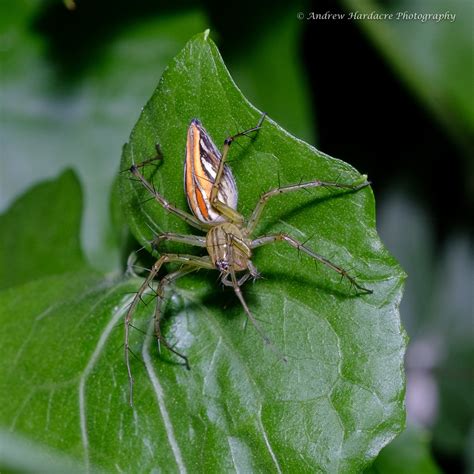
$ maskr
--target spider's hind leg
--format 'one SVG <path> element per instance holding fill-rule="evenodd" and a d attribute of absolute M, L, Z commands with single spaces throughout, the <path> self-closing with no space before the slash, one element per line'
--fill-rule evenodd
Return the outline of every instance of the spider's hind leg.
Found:
<path fill-rule="evenodd" d="M 125 317 L 125 340 L 124 345 L 125 359 L 129 383 L 130 396 L 129 401 L 131 406 L 133 406 L 133 387 L 134 381 L 131 370 L 130 359 L 130 348 L 129 343 L 130 329 L 135 311 L 145 292 L 151 287 L 151 283 L 158 273 L 164 263 L 179 263 L 185 265 L 185 268 L 180 271 L 174 272 L 175 279 L 184 274 L 184 270 L 190 269 L 186 273 L 199 269 L 215 269 L 209 257 L 199 257 L 191 255 L 163 254 L 153 265 L 149 272 L 148 276 L 142 284 L 132 300 Z M 171 350 L 176 353 L 169 345 L 165 345 Z M 162 333 L 158 333 L 158 338 Z M 163 342 L 163 337 L 159 338 Z M 167 284 L 166 280 L 163 284 Z"/>
<path fill-rule="evenodd" d="M 190 370 L 189 362 L 187 357 L 179 352 L 167 342 L 161 331 L 162 304 L 165 296 L 165 287 L 174 281 L 183 276 L 197 270 L 197 267 L 188 266 L 190 267 L 184 267 L 174 272 L 167 275 L 161 279 L 156 290 L 157 296 L 157 300 L 155 308 L 155 314 L 154 318 L 155 326 L 155 335 L 157 339 L 159 353 L 161 350 L 161 345 L 165 346 L 170 351 L 182 359 L 187 369 Z"/>

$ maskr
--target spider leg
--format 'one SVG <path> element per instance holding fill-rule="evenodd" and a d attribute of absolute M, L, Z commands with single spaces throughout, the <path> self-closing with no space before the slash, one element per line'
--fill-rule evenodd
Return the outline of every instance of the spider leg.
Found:
<path fill-rule="evenodd" d="M 188 235 L 169 233 L 163 233 L 155 236 L 155 238 L 147 242 L 151 246 L 152 250 L 157 250 L 160 243 L 164 241 L 170 241 L 177 242 L 200 247 L 206 247 L 206 241 L 205 237 L 193 235 Z M 127 273 L 135 277 L 139 276 L 135 271 L 136 268 L 143 270 L 150 270 L 147 268 L 140 267 L 135 265 L 137 253 L 145 248 L 145 246 L 138 250 L 131 253 L 127 260 Z"/>
<path fill-rule="evenodd" d="M 164 241 L 168 241 L 177 242 L 199 247 L 206 247 L 206 238 L 202 236 L 191 235 L 187 235 L 171 233 L 161 233 L 156 236 L 151 242 L 152 249 L 156 250 L 159 244 Z"/>
<path fill-rule="evenodd" d="M 261 217 L 261 215 L 268 201 L 271 197 L 300 190 L 306 190 L 311 188 L 324 187 L 329 188 L 344 189 L 354 191 L 356 191 L 369 185 L 371 183 L 364 179 L 365 182 L 353 184 L 345 184 L 334 182 L 326 182 L 317 180 L 296 184 L 279 187 L 264 193 L 260 198 L 250 218 L 249 218 L 246 231 L 247 235 L 251 235 L 254 231 Z"/>
<path fill-rule="evenodd" d="M 165 287 L 174 281 L 183 276 L 198 270 L 198 267 L 192 266 L 187 266 L 178 270 L 163 277 L 160 281 L 157 290 L 157 301 L 155 309 L 155 334 L 157 338 L 158 345 L 158 349 L 160 352 L 160 344 L 162 344 L 173 353 L 182 359 L 187 369 L 190 370 L 189 362 L 187 357 L 176 350 L 169 344 L 161 332 L 161 309 L 165 294 Z"/>
<path fill-rule="evenodd" d="M 266 344 L 271 345 L 271 341 L 261 328 L 259 324 L 251 312 L 244 298 L 236 277 L 235 271 L 231 268 L 229 272 L 231 279 L 231 286 L 233 287 L 234 291 L 240 302 L 248 318 L 252 323 L 257 331 L 260 335 Z"/>
<path fill-rule="evenodd" d="M 164 254 L 154 263 L 147 277 L 135 295 L 130 305 L 125 318 L 125 342 L 124 346 L 125 354 L 125 360 L 126 364 L 130 390 L 130 405 L 133 405 L 133 377 L 131 371 L 129 355 L 130 351 L 129 346 L 129 340 L 130 328 L 135 311 L 138 304 L 141 300 L 143 295 L 157 274 L 164 263 L 180 263 L 197 268 L 215 269 L 208 257 L 198 257 L 190 255 Z"/>
<path fill-rule="evenodd" d="M 156 190 L 144 176 L 140 170 L 140 168 L 158 158 L 153 158 L 139 164 L 132 164 L 130 171 L 142 184 L 150 193 L 159 204 L 168 212 L 180 218 L 190 225 L 203 231 L 207 230 L 209 226 L 201 222 L 194 216 L 172 205 L 160 194 Z"/>
<path fill-rule="evenodd" d="M 260 326 L 256 319 L 251 312 L 244 298 L 236 277 L 235 272 L 231 267 L 229 272 L 231 279 L 233 289 L 241 304 L 248 318 L 264 341 L 274 353 L 278 355 L 279 359 L 287 363 L 287 357 L 279 351 L 275 347 L 269 337 L 265 333 Z"/>
<path fill-rule="evenodd" d="M 343 268 L 335 264 L 326 258 L 316 253 L 289 235 L 282 233 L 259 237 L 251 242 L 251 248 L 254 248 L 279 241 L 284 241 L 293 247 L 325 265 L 338 273 L 343 277 L 347 278 L 351 284 L 363 292 L 369 294 L 373 293 L 373 291 L 362 286 Z"/>
<path fill-rule="evenodd" d="M 239 213 L 218 199 L 218 194 L 221 181 L 224 172 L 224 168 L 229 152 L 230 146 L 235 139 L 239 137 L 248 135 L 250 133 L 258 131 L 261 127 L 266 114 L 264 112 L 256 126 L 244 131 L 238 133 L 225 139 L 220 161 L 210 195 L 210 201 L 213 207 L 222 215 L 228 218 L 230 222 L 239 223 L 243 223 L 243 216 Z"/>
<path fill-rule="evenodd" d="M 253 276 L 249 271 L 248 273 L 246 273 L 237 280 L 237 284 L 239 287 L 243 285 L 249 278 Z M 226 286 L 233 287 L 233 283 L 230 279 L 229 281 L 230 273 L 227 273 L 222 277 L 221 282 Z"/>
<path fill-rule="evenodd" d="M 254 281 L 262 277 L 261 276 L 261 275 L 257 268 L 253 265 L 253 264 L 249 259 L 248 263 L 248 267 L 250 274 L 252 277 Z"/>

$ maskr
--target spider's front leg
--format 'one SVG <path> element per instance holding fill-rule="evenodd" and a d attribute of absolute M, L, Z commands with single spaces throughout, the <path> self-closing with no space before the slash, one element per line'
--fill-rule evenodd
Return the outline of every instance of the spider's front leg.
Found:
<path fill-rule="evenodd" d="M 301 251 L 315 260 L 320 262 L 338 273 L 343 277 L 347 278 L 350 282 L 350 283 L 363 292 L 369 294 L 373 293 L 373 291 L 362 286 L 358 283 L 354 277 L 350 275 L 346 270 L 332 262 L 326 258 L 316 253 L 289 235 L 282 233 L 259 237 L 251 242 L 251 249 L 261 246 L 280 241 L 285 242 L 297 250 Z"/>
<path fill-rule="evenodd" d="M 228 218 L 229 222 L 242 223 L 243 219 L 242 215 L 220 200 L 218 195 L 222 179 L 223 179 L 225 167 L 225 163 L 227 159 L 231 144 L 239 137 L 246 136 L 250 133 L 258 131 L 261 127 L 266 115 L 264 112 L 256 126 L 244 131 L 238 133 L 225 139 L 221 157 L 214 182 L 211 189 L 210 198 L 211 205 L 222 215 Z"/>
<path fill-rule="evenodd" d="M 357 191 L 371 184 L 366 180 L 366 176 L 364 176 L 364 182 L 353 184 L 346 184 L 334 182 L 328 182 L 317 180 L 291 185 L 279 187 L 264 193 L 259 200 L 247 224 L 246 233 L 249 237 L 253 233 L 261 217 L 263 211 L 269 199 L 277 195 L 290 193 L 295 191 L 313 188 L 322 187 L 346 190 L 351 191 Z"/>
<path fill-rule="evenodd" d="M 189 271 L 199 269 L 215 269 L 209 257 L 199 257 L 191 255 L 164 254 L 157 260 L 150 270 L 147 277 L 135 295 L 130 305 L 125 318 L 125 341 L 124 345 L 126 366 L 129 380 L 130 394 L 130 405 L 133 405 L 133 375 L 132 377 L 129 355 L 130 351 L 129 342 L 130 326 L 138 304 L 147 289 L 151 288 L 151 283 L 160 270 L 163 264 L 168 263 L 181 263 L 186 265 L 186 270 L 189 266 Z"/>
<path fill-rule="evenodd" d="M 240 280 L 237 279 L 234 269 L 231 267 L 229 270 L 230 282 L 229 286 L 233 287 L 234 292 L 239 300 L 246 314 L 248 319 L 252 324 L 265 343 L 278 357 L 278 358 L 284 362 L 287 362 L 287 357 L 276 348 L 270 339 L 261 327 L 257 320 L 250 310 L 242 293 L 240 286 Z M 246 279 L 253 274 L 249 273 L 241 277 Z"/>
<path fill-rule="evenodd" d="M 228 273 L 221 278 L 221 282 L 224 286 L 233 287 L 234 285 L 231 279 L 230 278 L 230 274 Z M 242 286 L 248 279 L 252 277 L 252 273 L 248 272 L 243 275 L 237 280 L 237 286 Z"/>

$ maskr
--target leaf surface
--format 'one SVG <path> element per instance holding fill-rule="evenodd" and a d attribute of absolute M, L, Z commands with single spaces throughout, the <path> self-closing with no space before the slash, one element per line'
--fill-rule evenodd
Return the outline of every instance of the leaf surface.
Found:
<path fill-rule="evenodd" d="M 203 470 L 225 468 L 309 472 L 359 472 L 404 425 L 404 399 L 403 356 L 406 340 L 397 315 L 404 273 L 382 245 L 374 228 L 374 200 L 369 188 L 354 193 L 332 193 L 325 189 L 280 196 L 270 202 L 256 234 L 286 231 L 358 276 L 361 282 L 375 291 L 373 295 L 358 295 L 334 273 L 281 244 L 257 249 L 253 260 L 265 278 L 243 288 L 249 305 L 273 343 L 274 350 L 264 344 L 252 326 L 243 331 L 244 313 L 232 292 L 222 290 L 215 282 L 217 275 L 203 272 L 180 281 L 167 307 L 167 337 L 191 359 L 191 373 L 163 362 L 156 369 L 167 404 L 176 408 L 169 413 L 180 455 L 175 458 L 188 467 L 199 459 Z M 158 142 L 164 155 L 158 167 L 151 166 L 144 172 L 159 192 L 183 210 L 187 209 L 183 188 L 183 166 L 187 127 L 192 118 L 199 118 L 219 147 L 227 135 L 255 126 L 261 114 L 247 102 L 231 79 L 214 44 L 205 33 L 192 39 L 166 70 L 154 95 L 145 107 L 124 151 L 121 169 L 152 157 Z M 330 157 L 291 136 L 269 118 L 253 139 L 243 139 L 231 149 L 231 163 L 240 191 L 239 210 L 248 217 L 263 190 L 312 178 L 350 183 L 361 179 L 360 174 L 344 162 Z M 141 185 L 124 177 L 121 191 L 123 206 L 129 223 L 137 239 L 147 247 L 155 232 L 199 233 L 159 207 Z M 288 356 L 288 364 L 281 363 L 279 352 Z M 185 251 L 181 244 L 173 250 Z"/>

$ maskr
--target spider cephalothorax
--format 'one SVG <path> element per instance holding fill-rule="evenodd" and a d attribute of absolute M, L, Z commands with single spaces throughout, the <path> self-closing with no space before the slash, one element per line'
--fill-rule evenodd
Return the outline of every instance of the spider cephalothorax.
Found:
<path fill-rule="evenodd" d="M 225 285 L 232 287 L 248 318 L 265 341 L 269 341 L 251 312 L 242 294 L 241 287 L 249 278 L 257 279 L 260 275 L 251 260 L 253 249 L 273 242 L 282 241 L 332 269 L 350 281 L 353 286 L 366 293 L 372 292 L 362 286 L 342 268 L 324 257 L 316 253 L 289 235 L 282 233 L 265 235 L 254 238 L 253 234 L 267 202 L 271 197 L 304 189 L 320 187 L 336 188 L 356 191 L 368 185 L 367 180 L 354 184 L 346 184 L 316 180 L 276 188 L 262 195 L 250 217 L 246 219 L 237 211 L 238 197 L 236 182 L 230 169 L 225 162 L 232 142 L 238 137 L 258 131 L 263 124 L 264 114 L 256 126 L 225 139 L 221 154 L 198 119 L 193 119 L 188 127 L 184 171 L 185 191 L 191 214 L 173 206 L 149 183 L 140 170 L 152 160 L 130 166 L 130 171 L 143 185 L 163 208 L 206 234 L 206 236 L 163 233 L 155 237 L 154 244 L 167 240 L 205 248 L 208 254 L 201 257 L 190 255 L 164 253 L 153 265 L 147 277 L 132 301 L 125 319 L 125 355 L 130 384 L 130 403 L 132 403 L 133 380 L 129 362 L 129 331 L 134 311 L 143 294 L 148 289 L 163 265 L 168 262 L 181 264 L 181 268 L 163 277 L 158 283 L 156 290 L 158 296 L 155 311 L 155 330 L 157 339 L 171 351 L 184 360 L 185 364 L 189 369 L 188 358 L 169 345 L 161 333 L 160 325 L 161 309 L 165 286 L 180 277 L 198 269 L 219 270 L 221 282 Z"/>
<path fill-rule="evenodd" d="M 238 227 L 231 223 L 224 223 L 211 227 L 207 233 L 206 238 L 206 247 L 212 262 L 220 270 L 231 271 L 232 268 L 235 272 L 245 271 L 248 270 L 252 253 L 250 248 L 251 242 L 246 238 Z"/>

